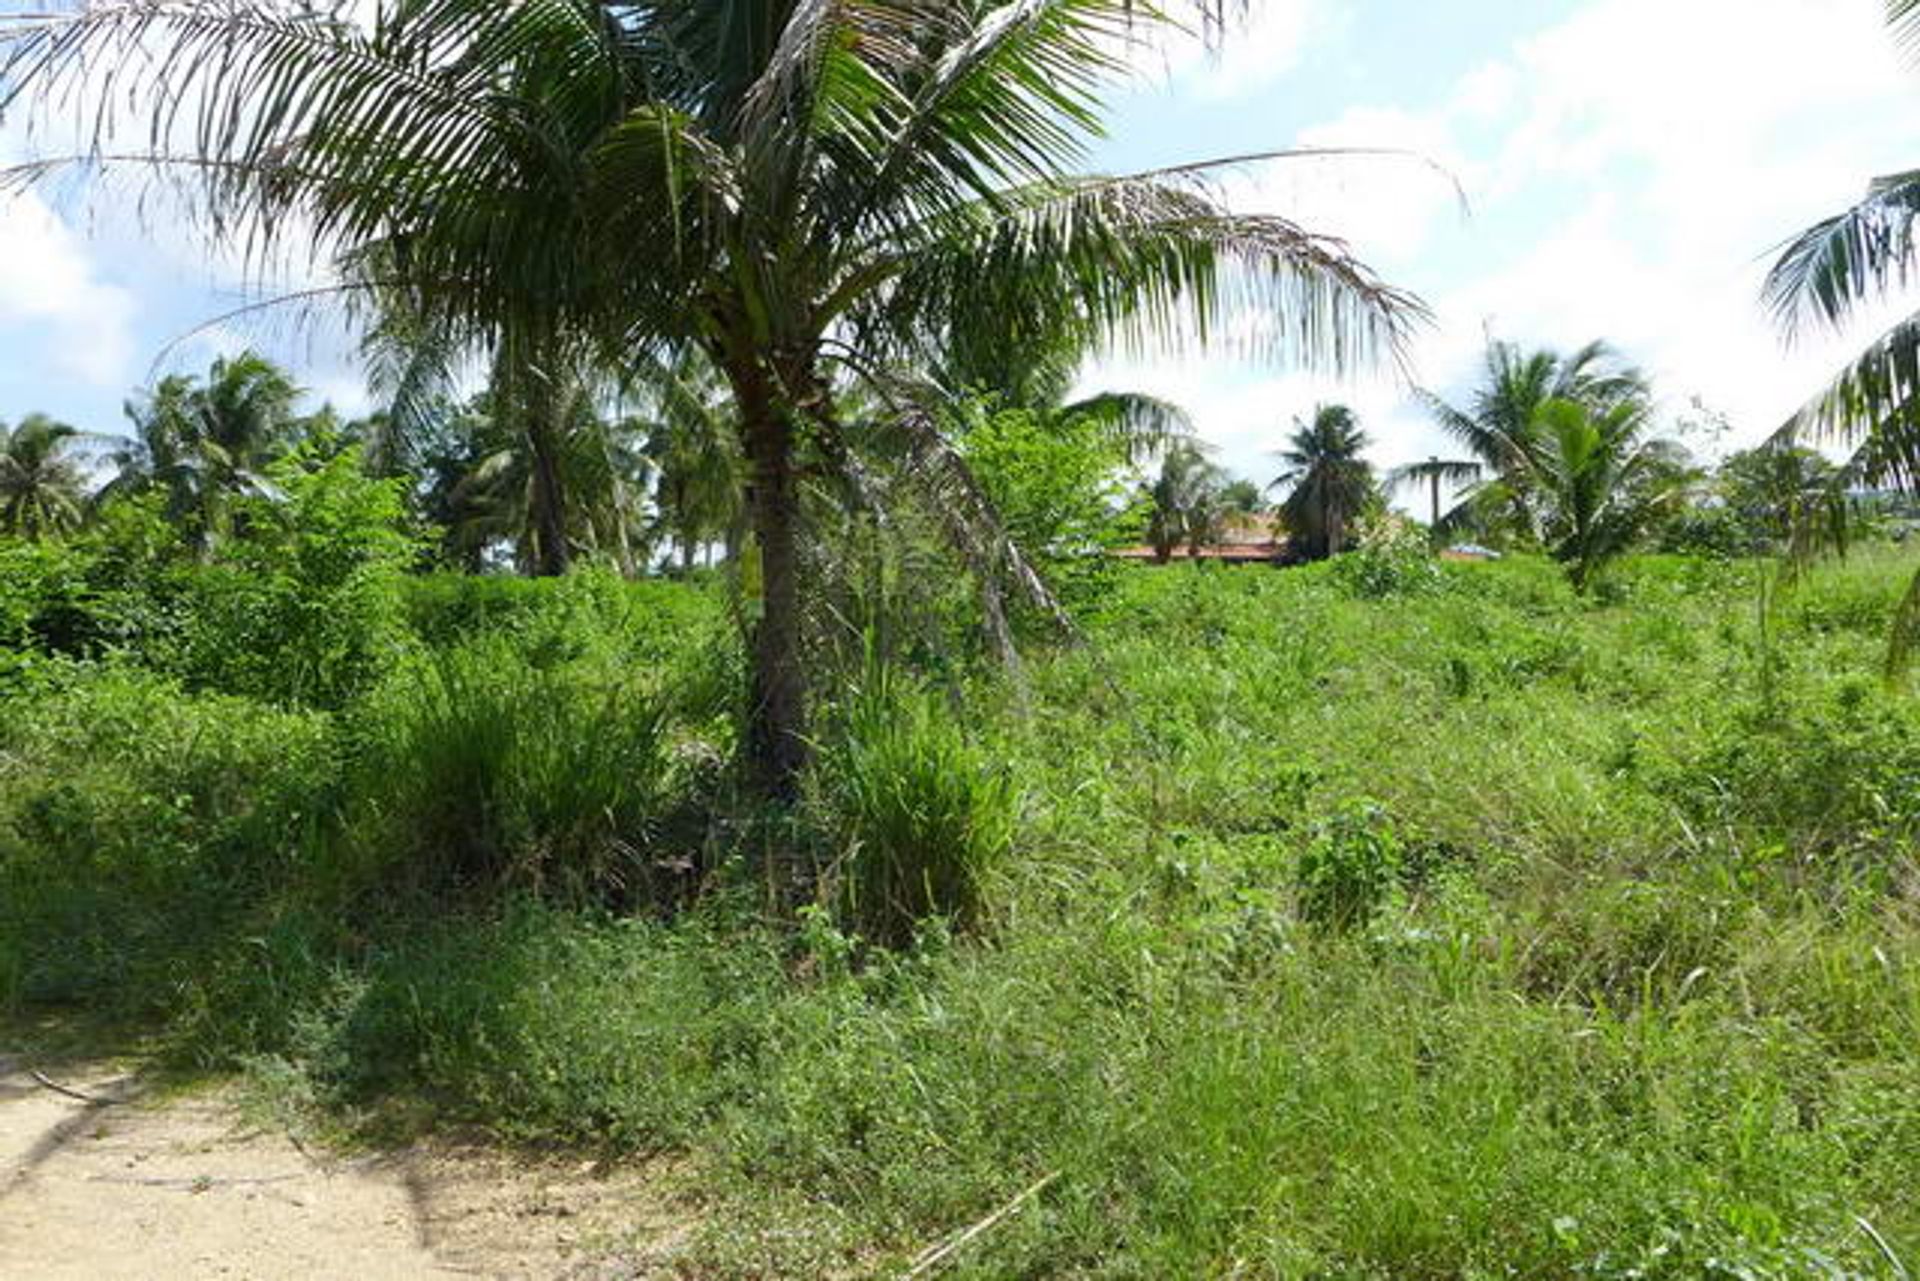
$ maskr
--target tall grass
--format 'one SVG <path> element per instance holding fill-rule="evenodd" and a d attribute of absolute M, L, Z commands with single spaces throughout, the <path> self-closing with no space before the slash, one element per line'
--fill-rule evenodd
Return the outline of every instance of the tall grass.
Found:
<path fill-rule="evenodd" d="M 1920 775 L 1920 699 L 1878 682 L 1885 614 L 1910 572 L 1889 552 L 1817 573 L 1759 629 L 1754 566 L 1649 556 L 1620 566 L 1603 601 L 1574 600 L 1551 564 L 1229 573 L 1188 566 L 1123 574 L 1089 617 L 1088 646 L 1031 656 L 1029 714 L 1017 715 L 986 677 L 954 699 L 926 692 L 910 667 L 852 678 L 824 713 L 806 807 L 782 825 L 730 806 L 724 774 L 735 673 L 705 646 L 711 608 L 598 579 L 537 587 L 422 587 L 405 659 L 335 712 L 279 710 L 122 666 L 71 666 L 38 654 L 0 694 L 0 990 L 10 1002 L 117 999 L 174 1017 L 180 1042 L 213 1059 L 251 1053 L 343 1116 L 477 1122 L 511 1138 L 684 1151 L 702 1189 L 702 1225 L 675 1266 L 696 1275 L 886 1275 L 1045 1180 L 1045 1189 L 952 1256 L 959 1276 L 1882 1276 L 1920 1256 L 1920 889 L 1913 798 Z M 820 911 L 770 917 L 761 881 L 774 861 L 819 871 Z"/>
<path fill-rule="evenodd" d="M 607 891 L 639 901 L 648 894 L 664 855 L 654 841 L 678 780 L 663 697 L 614 670 L 533 667 L 512 647 L 499 641 L 476 641 L 434 653 L 396 674 L 356 713 L 351 726 L 358 783 L 345 838 L 361 857 L 381 861 L 391 874 L 434 888 L 558 892 L 577 900 Z"/>
<path fill-rule="evenodd" d="M 999 869 L 1013 846 L 1017 801 L 1010 773 L 967 738 L 952 709 L 870 659 L 865 674 L 841 706 L 832 737 L 824 744 L 814 797 L 834 841 L 834 858 L 826 873 L 826 886 L 855 931 L 884 946 L 899 947 L 911 942 L 917 926 L 937 916 L 964 930 L 979 924 L 989 878 Z"/>

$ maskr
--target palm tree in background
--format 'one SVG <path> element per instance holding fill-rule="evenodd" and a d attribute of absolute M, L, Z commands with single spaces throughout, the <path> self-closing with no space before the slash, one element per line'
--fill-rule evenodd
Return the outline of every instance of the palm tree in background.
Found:
<path fill-rule="evenodd" d="M 676 546 L 681 574 L 691 573 L 699 548 L 723 541 L 730 557 L 737 552 L 744 502 L 738 444 L 734 439 L 733 408 L 718 377 L 701 362 L 687 360 L 657 371 L 642 384 L 652 402 L 639 413 L 645 440 L 641 448 L 654 471 L 654 534 L 668 536 Z"/>
<path fill-rule="evenodd" d="M 234 499 L 272 494 L 265 470 L 304 434 L 305 422 L 293 412 L 304 391 L 277 365 L 254 352 L 244 352 L 233 357 L 215 359 L 204 381 L 193 375 L 169 375 L 125 407 L 135 433 L 109 454 L 118 472 L 99 497 L 158 489 L 166 495 L 166 512 L 185 532 L 204 556 L 228 533 Z"/>
<path fill-rule="evenodd" d="M 1661 517 L 1675 510 L 1688 496 L 1696 477 L 1678 443 L 1653 435 L 1651 409 L 1644 401 L 1624 400 L 1604 409 L 1573 400 L 1553 399 L 1537 409 L 1532 428 L 1537 443 L 1534 476 L 1544 515 L 1543 533 L 1548 551 L 1566 567 L 1574 589 L 1585 592 L 1600 569 L 1621 555 Z"/>
<path fill-rule="evenodd" d="M 1223 317 L 1254 304 L 1280 322 L 1262 329 L 1263 354 L 1342 365 L 1395 347 L 1418 303 L 1382 285 L 1338 244 L 1276 217 L 1236 215 L 1218 204 L 1201 165 L 1117 177 L 1073 172 L 1099 128 L 1101 92 L 1125 71 L 1124 44 L 1162 14 L 1133 0 L 870 0 L 861 4 L 765 0 L 670 0 L 611 8 L 590 0 L 501 5 L 487 0 L 406 0 L 378 7 L 365 26 L 263 0 L 108 1 L 11 25 L 0 80 L 44 103 L 78 102 L 102 143 L 127 111 L 146 136 L 187 146 L 129 162 L 172 174 L 222 230 L 264 255 L 292 227 L 374 271 L 430 329 L 476 349 L 521 351 L 534 364 L 557 343 L 592 340 L 615 361 L 699 351 L 722 373 L 734 404 L 761 593 L 753 629 L 747 753 L 764 791 L 792 798 L 806 745 L 798 479 L 803 468 L 840 468 L 849 453 L 837 400 L 847 379 L 881 384 L 885 367 L 1067 330 L 1135 340 L 1219 331 Z M 885 425 L 917 475 L 951 485 L 946 509 L 991 541 L 992 527 L 941 435 L 938 408 L 903 384 L 890 385 Z M 1023 564 L 997 542 L 971 563 L 1011 574 Z M 98 74 L 113 76 L 111 96 L 83 92 Z"/>
<path fill-rule="evenodd" d="M 73 448 L 83 439 L 79 430 L 41 414 L 29 414 L 11 429 L 0 422 L 0 531 L 31 540 L 70 532 L 81 524 L 85 509 L 85 475 Z"/>
<path fill-rule="evenodd" d="M 1197 557 L 1199 549 L 1216 538 L 1225 514 L 1224 493 L 1225 476 L 1221 469 L 1204 455 L 1200 446 L 1186 441 L 1170 448 L 1164 456 L 1160 473 L 1144 491 L 1149 504 L 1148 535 L 1158 562 L 1165 565 L 1180 546 L 1186 545 L 1190 556 Z"/>
<path fill-rule="evenodd" d="M 1281 509 L 1289 528 L 1300 538 L 1307 559 L 1325 559 L 1344 551 L 1353 522 L 1378 492 L 1372 467 L 1361 455 L 1369 443 L 1352 410 L 1344 405 L 1317 405 L 1309 421 L 1295 420 L 1295 429 L 1286 448 L 1277 452 L 1286 469 L 1268 486 L 1288 491 Z"/>
<path fill-rule="evenodd" d="M 1439 427 L 1463 449 L 1463 458 L 1435 458 L 1396 469 L 1388 476 L 1388 487 L 1425 486 L 1431 491 L 1435 533 L 1470 528 L 1482 533 L 1506 532 L 1532 544 L 1543 538 L 1543 510 L 1538 489 L 1539 460 L 1550 443 L 1542 433 L 1541 409 L 1553 400 L 1582 405 L 1603 416 L 1621 404 L 1645 404 L 1650 394 L 1646 377 L 1605 342 L 1595 341 L 1567 355 L 1548 349 L 1527 350 L 1505 341 L 1488 344 L 1482 379 L 1461 408 L 1428 391 L 1418 396 Z M 1463 488 L 1451 511 L 1439 513 L 1441 486 Z"/>

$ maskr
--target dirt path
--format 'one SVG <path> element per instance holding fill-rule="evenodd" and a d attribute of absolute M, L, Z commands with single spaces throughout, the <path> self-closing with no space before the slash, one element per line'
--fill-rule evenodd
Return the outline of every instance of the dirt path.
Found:
<path fill-rule="evenodd" d="M 26 1065 L 0 1056 L 0 1277 L 11 1279 L 292 1278 L 539 1277 L 620 1278 L 666 1275 L 683 1226 L 639 1170 L 601 1177 L 583 1163 L 530 1165 L 495 1153 L 440 1146 L 348 1159 L 307 1150 L 286 1135 L 249 1126 L 229 1096 L 217 1091 L 148 1102 L 135 1078 L 108 1068 L 62 1068 L 56 1080 L 95 1101 L 70 1098 L 34 1078 Z"/>

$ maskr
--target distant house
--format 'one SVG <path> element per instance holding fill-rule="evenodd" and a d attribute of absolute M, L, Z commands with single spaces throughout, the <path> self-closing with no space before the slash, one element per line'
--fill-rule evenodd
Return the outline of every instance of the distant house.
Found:
<path fill-rule="evenodd" d="M 1485 546 L 1472 543 L 1459 543 L 1443 549 L 1439 554 L 1440 560 L 1456 562 L 1481 562 L 1501 560 L 1501 553 Z"/>
<path fill-rule="evenodd" d="M 1168 563 L 1191 560 L 1236 564 L 1289 564 L 1297 560 L 1282 521 L 1277 517 L 1257 515 L 1238 515 L 1226 522 L 1217 541 L 1194 549 L 1183 545 L 1175 549 Z M 1157 553 L 1150 544 L 1116 549 L 1108 554 L 1118 559 L 1152 564 L 1158 561 Z"/>

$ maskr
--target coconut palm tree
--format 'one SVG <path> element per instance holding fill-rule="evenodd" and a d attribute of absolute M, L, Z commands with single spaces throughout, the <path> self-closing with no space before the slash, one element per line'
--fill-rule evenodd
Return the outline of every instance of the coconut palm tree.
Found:
<path fill-rule="evenodd" d="M 1420 391 L 1419 398 L 1441 429 L 1463 448 L 1463 458 L 1435 458 L 1395 469 L 1388 477 L 1388 487 L 1425 486 L 1432 493 L 1435 531 L 1474 527 L 1485 533 L 1503 530 L 1532 543 L 1541 540 L 1543 515 L 1535 485 L 1538 455 L 1548 444 L 1539 433 L 1541 408 L 1555 399 L 1583 405 L 1603 415 L 1618 404 L 1644 402 L 1649 394 L 1646 377 L 1603 341 L 1595 341 L 1567 355 L 1548 349 L 1527 350 L 1505 341 L 1488 344 L 1481 381 L 1463 407 L 1456 407 L 1432 392 Z M 1439 515 L 1440 487 L 1465 487 L 1454 508 Z"/>
<path fill-rule="evenodd" d="M 691 573 L 699 548 L 724 539 L 731 554 L 737 546 L 743 499 L 738 447 L 734 440 L 733 407 L 716 375 L 703 362 L 688 360 L 657 370 L 642 383 L 650 402 L 641 410 L 642 451 L 656 473 L 653 494 L 655 534 L 668 536 L 677 546 L 681 574 Z"/>
<path fill-rule="evenodd" d="M 1695 477 L 1677 443 L 1652 435 L 1651 411 L 1644 401 L 1625 400 L 1604 409 L 1573 400 L 1552 399 L 1537 409 L 1531 429 L 1538 446 L 1533 456 L 1533 484 L 1544 510 L 1543 531 L 1548 551 L 1566 567 L 1574 589 L 1585 592 L 1599 570 L 1625 552 L 1658 519 L 1685 501 Z"/>
<path fill-rule="evenodd" d="M 73 450 L 82 437 L 77 429 L 41 414 L 29 414 L 11 429 L 0 422 L 0 532 L 31 539 L 71 532 L 83 519 L 85 476 Z"/>
<path fill-rule="evenodd" d="M 1205 455 L 1201 446 L 1184 441 L 1166 450 L 1158 477 L 1143 490 L 1148 503 L 1148 537 L 1159 563 L 1166 564 L 1178 548 L 1185 544 L 1191 557 L 1216 537 L 1226 513 L 1224 499 L 1225 473 Z"/>
<path fill-rule="evenodd" d="M 1377 492 L 1372 466 L 1361 456 L 1368 443 L 1351 408 L 1340 405 L 1319 405 L 1308 420 L 1295 419 L 1295 429 L 1286 448 L 1277 452 L 1286 468 L 1268 487 L 1288 491 L 1282 509 L 1288 528 L 1300 536 L 1307 559 L 1326 559 L 1343 551 L 1353 522 Z"/>
<path fill-rule="evenodd" d="M 304 391 L 277 365 L 254 352 L 215 359 L 204 381 L 192 375 L 170 375 L 125 407 L 135 433 L 109 453 L 118 473 L 103 489 L 100 498 L 158 488 L 166 494 L 166 512 L 206 556 L 228 530 L 233 499 L 272 494 L 265 468 L 298 440 L 305 423 L 293 412 Z"/>
<path fill-rule="evenodd" d="M 179 175 L 221 228 L 263 253 L 291 228 L 378 267 L 429 323 L 475 345 L 542 353 L 562 334 L 590 334 L 618 359 L 700 350 L 723 375 L 734 403 L 761 594 L 753 631 L 747 753 L 765 791 L 794 796 L 806 742 L 798 476 L 848 456 L 835 395 L 846 379 L 876 380 L 887 364 L 1071 327 L 1135 340 L 1219 331 L 1221 319 L 1251 304 L 1272 314 L 1265 352 L 1341 365 L 1393 346 L 1418 304 L 1383 285 L 1340 246 L 1279 217 L 1237 215 L 1219 205 L 1199 165 L 1115 177 L 1073 171 L 1100 124 L 1100 93 L 1125 70 L 1124 43 L 1162 15 L 1135 0 L 670 0 L 611 8 L 589 0 L 397 0 L 360 24 L 263 0 L 111 0 L 13 25 L 0 80 L 46 104 L 84 100 L 89 122 L 132 110 L 152 138 L 186 140 L 185 153 L 129 158 Z M 887 424 L 907 456 L 948 454 L 934 406 L 893 392 Z M 105 67 L 114 79 L 110 97 L 82 92 Z M 957 483 L 958 461 L 916 469 Z M 115 154 L 107 139 L 77 163 Z"/>

